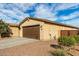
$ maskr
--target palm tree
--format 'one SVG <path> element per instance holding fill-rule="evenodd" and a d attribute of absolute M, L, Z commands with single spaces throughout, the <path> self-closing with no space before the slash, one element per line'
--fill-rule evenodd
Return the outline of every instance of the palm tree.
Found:
<path fill-rule="evenodd" d="M 3 37 L 6 33 L 8 35 L 12 33 L 10 28 L 9 28 L 8 24 L 1 20 L 0 21 L 0 36 L 1 38 L 3 34 Z"/>

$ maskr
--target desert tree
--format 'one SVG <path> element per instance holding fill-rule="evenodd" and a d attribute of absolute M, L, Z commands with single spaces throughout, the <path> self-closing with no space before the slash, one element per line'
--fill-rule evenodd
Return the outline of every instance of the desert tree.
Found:
<path fill-rule="evenodd" d="M 1 36 L 6 34 L 7 35 L 13 34 L 12 33 L 11 29 L 10 29 L 8 24 L 6 23 L 1 19 L 0 22 L 0 37 L 3 37 Z"/>

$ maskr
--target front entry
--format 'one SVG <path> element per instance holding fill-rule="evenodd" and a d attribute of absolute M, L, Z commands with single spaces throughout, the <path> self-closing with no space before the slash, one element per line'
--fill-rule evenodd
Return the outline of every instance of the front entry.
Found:
<path fill-rule="evenodd" d="M 34 25 L 30 26 L 23 26 L 23 37 L 31 38 L 36 39 L 40 39 L 40 26 L 38 25 Z"/>

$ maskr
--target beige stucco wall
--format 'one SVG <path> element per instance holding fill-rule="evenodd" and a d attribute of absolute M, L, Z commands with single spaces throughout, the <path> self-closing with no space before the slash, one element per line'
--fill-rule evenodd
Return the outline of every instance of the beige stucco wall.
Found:
<path fill-rule="evenodd" d="M 60 35 L 60 31 L 63 30 L 78 30 L 73 28 L 61 26 L 52 24 L 45 23 L 44 26 L 43 30 L 44 32 L 44 40 L 52 40 L 50 39 L 58 38 Z"/>
<path fill-rule="evenodd" d="M 57 26 L 56 28 L 56 25 L 45 24 L 43 29 L 44 33 L 44 40 L 50 40 L 54 38 L 56 35 L 56 38 L 59 34 L 58 30 L 59 31 Z"/>
<path fill-rule="evenodd" d="M 20 32 L 18 27 L 12 26 L 10 26 L 10 28 L 12 31 L 13 35 L 10 36 L 14 37 L 19 37 L 20 36 Z"/>
<path fill-rule="evenodd" d="M 49 40 L 54 39 L 54 37 L 58 38 L 60 35 L 60 30 L 76 30 L 76 29 L 68 27 L 61 26 L 47 23 L 40 21 L 38 21 L 30 19 L 28 20 L 27 20 L 23 23 L 20 25 L 20 37 L 24 37 L 21 35 L 23 35 L 23 31 L 22 26 L 28 26 L 33 25 L 40 24 L 40 40 L 44 40 L 45 41 Z"/>
<path fill-rule="evenodd" d="M 23 37 L 23 29 L 22 28 L 24 26 L 36 25 L 39 24 L 41 26 L 41 25 L 44 25 L 44 22 L 41 22 L 41 21 L 31 20 L 30 18 L 29 21 L 27 20 L 24 23 L 20 25 L 20 37 Z M 43 35 L 44 33 L 41 33 L 41 30 L 40 30 L 40 39 L 42 39 L 44 36 Z M 40 29 L 41 29 L 41 28 Z"/>

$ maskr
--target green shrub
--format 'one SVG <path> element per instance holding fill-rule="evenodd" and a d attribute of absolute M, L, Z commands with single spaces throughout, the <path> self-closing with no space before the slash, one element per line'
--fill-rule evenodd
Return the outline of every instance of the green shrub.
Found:
<path fill-rule="evenodd" d="M 78 35 L 74 36 L 74 37 L 76 41 L 76 43 L 79 43 L 79 35 Z"/>
<path fill-rule="evenodd" d="M 59 36 L 58 42 L 60 45 L 69 46 L 75 45 L 76 44 L 76 40 L 72 37 L 65 36 L 61 36 L 60 38 Z"/>
<path fill-rule="evenodd" d="M 54 50 L 56 51 L 51 52 L 52 55 L 57 56 L 65 56 L 65 52 L 62 50 Z"/>
<path fill-rule="evenodd" d="M 71 37 L 69 37 L 69 39 L 68 44 L 69 42 L 68 46 L 71 45 L 69 46 L 74 45 L 76 44 L 76 42 L 75 38 Z"/>
<path fill-rule="evenodd" d="M 60 45 L 64 45 L 66 42 L 65 41 L 67 37 L 66 36 L 62 36 L 58 38 L 58 42 Z"/>

